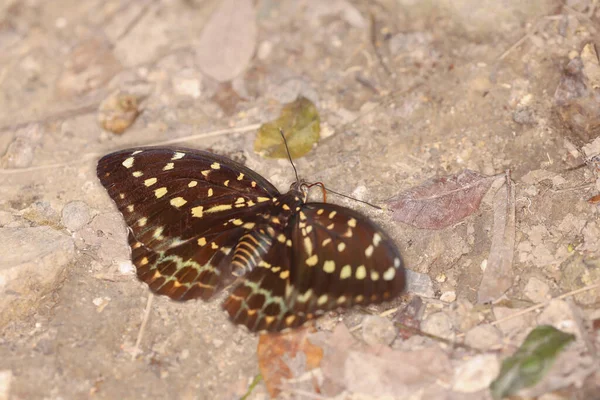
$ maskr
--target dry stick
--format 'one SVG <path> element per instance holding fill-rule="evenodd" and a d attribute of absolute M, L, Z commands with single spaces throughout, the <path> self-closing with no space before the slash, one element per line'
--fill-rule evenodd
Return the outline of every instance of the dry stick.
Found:
<path fill-rule="evenodd" d="M 149 319 L 152 303 L 154 296 L 152 292 L 150 292 L 148 298 L 143 318 L 142 322 L 133 351 L 132 356 L 132 361 L 134 361 L 137 356 L 139 352 L 139 347 L 141 343 L 146 326 Z"/>
<path fill-rule="evenodd" d="M 223 134 L 245 132 L 257 129 L 262 125 L 259 124 L 254 124 L 241 127 L 222 129 L 183 137 L 160 142 L 156 142 L 147 144 L 153 146 L 161 146 L 193 140 L 201 138 L 223 135 Z M 0 169 L 0 175 L 8 175 L 34 171 L 47 170 L 79 164 L 92 158 L 96 158 L 102 155 L 101 153 L 89 153 L 81 156 L 78 160 L 65 163 L 58 163 L 31 167 L 18 169 Z"/>
<path fill-rule="evenodd" d="M 549 305 L 551 301 L 556 300 L 561 300 L 568 297 L 576 295 L 581 293 L 595 289 L 600 288 L 600 282 L 578 289 L 565 293 L 552 299 L 542 303 L 539 303 L 535 305 L 522 310 L 513 314 L 507 316 L 498 320 L 491 322 L 490 325 L 497 325 L 508 320 L 512 319 L 543 307 Z"/>

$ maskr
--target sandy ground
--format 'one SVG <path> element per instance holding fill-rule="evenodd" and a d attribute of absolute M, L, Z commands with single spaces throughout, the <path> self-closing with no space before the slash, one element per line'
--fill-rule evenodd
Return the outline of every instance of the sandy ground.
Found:
<path fill-rule="evenodd" d="M 505 353 L 495 351 L 492 363 L 509 354 L 535 324 L 542 307 L 507 325 L 490 327 L 489 323 L 511 313 L 598 281 L 600 272 L 600 228 L 597 205 L 585 201 L 598 193 L 593 166 L 576 167 L 584 163 L 583 147 L 598 137 L 599 108 L 593 97 L 593 61 L 585 58 L 588 92 L 565 80 L 565 69 L 588 42 L 598 41 L 600 15 L 593 1 L 391 1 L 257 1 L 257 48 L 248 66 L 227 86 L 202 73 L 197 52 L 201 33 L 218 1 L 174 0 L 137 1 L 5 0 L 0 6 L 0 232 L 0 399 L 148 398 L 239 399 L 259 372 L 256 356 L 257 336 L 231 324 L 220 308 L 221 295 L 212 302 L 175 303 L 165 298 L 155 297 L 138 356 L 131 360 L 148 297 L 147 287 L 136 280 L 130 268 L 124 222 L 95 176 L 96 159 L 114 150 L 265 122 L 277 116 L 282 105 L 303 94 L 317 105 L 322 121 L 322 139 L 314 150 L 295 163 L 303 178 L 324 182 L 332 188 L 378 204 L 433 177 L 471 169 L 490 176 L 510 170 L 514 184 L 516 226 L 513 273 L 505 299 L 493 307 L 476 303 L 493 236 L 493 200 L 485 199 L 475 214 L 443 230 L 423 230 L 393 221 L 389 211 L 377 211 L 356 202 L 331 200 L 366 213 L 389 232 L 401 250 L 413 284 L 421 286 L 409 296 L 421 297 L 429 307 L 423 317 L 432 333 L 457 340 L 480 324 L 487 324 Z M 190 147 L 210 149 L 243 162 L 285 191 L 294 177 L 287 161 L 265 160 L 253 152 L 254 130 L 240 133 L 223 133 L 183 143 Z M 100 128 L 98 108 L 116 89 L 140 96 L 142 113 L 123 135 L 115 135 Z M 588 346 L 581 353 L 590 358 L 599 335 L 589 326 L 600 318 L 597 309 L 600 293 L 597 289 L 565 299 L 558 314 L 576 322 Z M 588 366 L 564 381 L 548 398 L 592 398 L 600 379 Z M 318 327 L 326 333 L 340 322 L 352 328 L 364 319 L 364 309 L 328 315 Z M 463 392 L 450 382 L 458 362 L 453 356 L 444 398 L 491 398 L 486 390 Z M 373 393 L 342 385 L 337 398 L 369 398 Z M 407 303 L 407 297 L 369 311 L 378 312 Z M 262 382 L 248 398 L 269 398 Z M 438 398 L 426 390 L 418 392 L 418 384 L 412 398 Z M 411 343 L 394 343 L 393 348 L 407 350 Z M 591 92 L 591 102 L 572 104 Z M 310 398 L 293 391 L 280 396 Z M 560 84 L 568 95 L 556 95 Z M 312 394 L 327 397 L 334 392 Z"/>

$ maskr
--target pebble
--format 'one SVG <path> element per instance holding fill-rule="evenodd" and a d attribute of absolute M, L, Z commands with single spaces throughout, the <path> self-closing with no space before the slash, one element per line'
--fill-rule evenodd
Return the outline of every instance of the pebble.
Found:
<path fill-rule="evenodd" d="M 418 296 L 423 297 L 431 298 L 435 297 L 435 293 L 433 287 L 431 279 L 428 275 L 412 271 L 408 269 L 406 271 L 406 281 L 407 291 Z"/>
<path fill-rule="evenodd" d="M 390 345 L 396 337 L 397 331 L 392 321 L 386 318 L 375 315 L 370 316 L 366 316 L 362 323 L 362 339 L 368 344 L 372 346 L 380 344 L 386 345 Z"/>
<path fill-rule="evenodd" d="M 63 207 L 62 214 L 62 224 L 71 232 L 77 231 L 84 226 L 89 222 L 91 217 L 90 212 L 90 208 L 85 202 L 81 201 L 73 201 L 68 203 Z"/>
<path fill-rule="evenodd" d="M 451 303 L 455 301 L 457 297 L 455 291 L 445 291 L 447 292 L 443 292 L 439 299 L 447 303 Z"/>
<path fill-rule="evenodd" d="M 500 330 L 493 326 L 488 324 L 485 324 L 474 327 L 465 334 L 464 344 L 475 349 L 486 350 L 494 349 L 500 345 L 502 341 L 502 334 Z"/>
<path fill-rule="evenodd" d="M 421 330 L 432 335 L 451 340 L 454 340 L 455 335 L 453 330 L 453 326 L 450 317 L 446 313 L 442 312 L 437 312 L 428 316 L 421 324 Z"/>
<path fill-rule="evenodd" d="M 487 388 L 498 374 L 500 368 L 497 356 L 492 354 L 482 354 L 474 357 L 461 363 L 455 370 L 452 388 L 455 391 L 463 393 L 473 393 Z"/>
<path fill-rule="evenodd" d="M 544 282 L 536 277 L 531 277 L 528 281 L 524 289 L 524 295 L 528 298 L 535 303 L 541 303 L 547 301 L 549 295 L 550 289 L 548 285 Z"/>

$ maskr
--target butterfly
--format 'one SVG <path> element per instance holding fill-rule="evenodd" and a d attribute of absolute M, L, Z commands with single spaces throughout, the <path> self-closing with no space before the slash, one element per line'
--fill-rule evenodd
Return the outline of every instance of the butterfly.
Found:
<path fill-rule="evenodd" d="M 225 157 L 203 151 L 176 147 L 143 147 L 119 151 L 105 156 L 98 161 L 97 175 L 124 218 L 128 228 L 128 241 L 138 278 L 149 285 L 152 292 L 180 301 L 198 298 L 206 300 L 232 284 L 233 288 L 223 305 L 234 323 L 245 325 L 251 331 L 279 331 L 300 326 L 330 310 L 379 303 L 396 297 L 405 288 L 405 274 L 399 251 L 390 237 L 368 218 L 353 210 L 335 204 L 307 201 L 307 184 L 302 181 L 294 182 L 287 193 L 282 194 L 267 180 L 252 170 Z"/>

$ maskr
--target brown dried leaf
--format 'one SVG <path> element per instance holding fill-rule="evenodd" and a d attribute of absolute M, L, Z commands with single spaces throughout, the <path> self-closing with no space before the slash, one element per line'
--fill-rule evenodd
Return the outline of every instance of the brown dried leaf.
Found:
<path fill-rule="evenodd" d="M 458 174 L 431 179 L 418 186 L 410 189 L 388 200 L 387 204 L 391 210 L 394 220 L 408 224 L 421 229 L 441 229 L 453 225 L 477 210 L 483 197 L 496 177 L 483 175 L 471 170 L 464 170 Z"/>
<path fill-rule="evenodd" d="M 301 328 L 286 333 L 270 334 L 264 334 L 260 336 L 257 352 L 259 368 L 271 397 L 276 397 L 281 390 L 281 385 L 284 380 L 299 376 L 309 370 L 319 367 L 323 354 L 322 348 L 314 345 L 306 338 L 313 328 Z"/>
<path fill-rule="evenodd" d="M 486 267 L 478 292 L 478 302 L 484 303 L 496 300 L 500 297 L 512 286 L 513 280 L 513 273 L 512 266 L 515 243 L 516 226 L 515 217 L 515 193 L 510 179 L 506 179 L 506 184 L 499 189 L 494 198 L 494 223 L 492 231 L 492 241 Z"/>
<path fill-rule="evenodd" d="M 197 49 L 197 57 L 198 63 L 203 72 L 220 82 L 230 81 L 246 69 L 255 51 L 257 37 L 256 16 L 252 0 L 223 0 L 219 7 L 212 15 L 201 33 Z"/>

